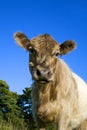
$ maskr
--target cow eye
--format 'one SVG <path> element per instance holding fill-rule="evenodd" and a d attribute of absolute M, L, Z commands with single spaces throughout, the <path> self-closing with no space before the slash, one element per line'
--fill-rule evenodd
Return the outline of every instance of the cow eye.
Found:
<path fill-rule="evenodd" d="M 59 54 L 59 52 L 56 52 L 55 55 L 58 56 Z"/>
<path fill-rule="evenodd" d="M 31 49 L 29 50 L 31 54 L 34 54 L 34 49 Z"/>
<path fill-rule="evenodd" d="M 35 50 L 31 47 L 29 49 L 30 54 L 35 54 Z"/>

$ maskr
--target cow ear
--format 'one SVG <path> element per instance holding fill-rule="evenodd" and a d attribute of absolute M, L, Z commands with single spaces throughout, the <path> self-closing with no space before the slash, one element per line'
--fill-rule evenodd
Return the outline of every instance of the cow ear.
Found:
<path fill-rule="evenodd" d="M 20 46 L 26 49 L 27 51 L 30 45 L 30 41 L 24 33 L 21 32 L 17 32 L 14 34 L 14 38 L 18 44 Z"/>
<path fill-rule="evenodd" d="M 67 54 L 68 53 L 74 49 L 75 49 L 76 45 L 75 41 L 69 40 L 66 41 L 61 44 L 60 45 L 60 54 L 63 55 Z"/>

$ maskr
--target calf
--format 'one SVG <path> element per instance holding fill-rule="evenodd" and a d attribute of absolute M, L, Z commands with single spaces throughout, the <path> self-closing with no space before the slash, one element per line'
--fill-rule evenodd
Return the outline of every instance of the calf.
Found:
<path fill-rule="evenodd" d="M 71 130 L 77 128 L 81 125 L 81 123 L 87 119 L 87 86 L 86 84 L 81 78 L 71 71 L 64 61 L 59 58 L 58 59 L 58 55 L 64 55 L 73 50 L 76 46 L 75 42 L 71 40 L 68 40 L 60 44 L 53 39 L 49 34 L 44 34 L 36 37 L 30 40 L 26 37 L 26 35 L 20 32 L 16 32 L 14 36 L 15 40 L 17 41 L 19 45 L 29 51 L 29 67 L 32 77 L 33 81 L 34 81 L 32 85 L 32 92 L 33 110 L 33 114 L 39 130 L 45 130 L 46 124 L 51 122 L 55 122 L 57 127 L 57 129 L 55 130 Z"/>

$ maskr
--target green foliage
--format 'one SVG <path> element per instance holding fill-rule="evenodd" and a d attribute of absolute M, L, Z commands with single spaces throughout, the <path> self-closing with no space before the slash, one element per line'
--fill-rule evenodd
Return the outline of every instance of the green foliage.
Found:
<path fill-rule="evenodd" d="M 18 126 L 20 127 L 18 127 L 14 125 L 10 122 L 7 122 L 3 120 L 0 120 L 0 130 L 30 130 L 28 128 L 22 125 L 22 127 Z"/>
<path fill-rule="evenodd" d="M 31 88 L 26 88 L 23 90 L 23 94 L 21 95 L 19 95 L 18 104 L 22 109 L 24 116 L 24 118 L 27 123 L 28 125 L 29 123 L 29 126 L 30 130 L 34 130 L 36 127 L 36 125 L 33 118 L 32 113 L 32 106 L 31 93 Z"/>
<path fill-rule="evenodd" d="M 9 87 L 5 81 L 1 80 L 0 81 L 0 118 L 1 122 L 3 120 L 9 122 L 7 123 L 12 123 L 14 127 L 15 125 L 18 129 L 20 126 L 20 130 L 21 130 L 23 126 L 26 126 L 26 121 L 25 123 L 23 112 L 22 114 L 22 109 L 17 105 L 18 97 L 17 93 L 11 92 L 9 89 Z"/>

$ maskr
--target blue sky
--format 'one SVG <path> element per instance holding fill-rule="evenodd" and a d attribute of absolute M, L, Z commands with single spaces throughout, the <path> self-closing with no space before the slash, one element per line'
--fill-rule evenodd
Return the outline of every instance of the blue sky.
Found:
<path fill-rule="evenodd" d="M 38 34 L 48 33 L 57 41 L 61 43 L 65 40 L 70 39 L 75 40 L 77 43 L 77 48 L 71 53 L 61 58 L 69 65 L 71 69 L 79 75 L 87 82 L 87 38 L 87 1 L 85 0 L 10 0 L 4 1 L 6 0 L 0 0 L 0 79 L 5 81 L 9 84 L 10 90 L 16 92 L 20 94 L 25 87 L 29 87 L 30 86 L 32 82 L 30 74 L 28 68 L 28 53 L 18 46 L 17 45 L 13 38 L 13 34 L 18 31 L 21 31 L 25 33 L 30 39 L 35 36 L 40 35 Z"/>

